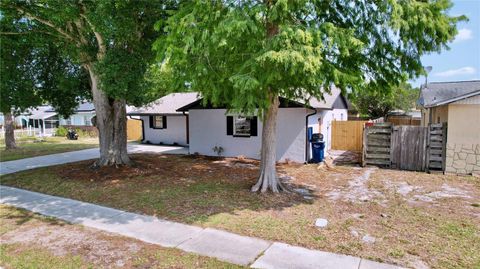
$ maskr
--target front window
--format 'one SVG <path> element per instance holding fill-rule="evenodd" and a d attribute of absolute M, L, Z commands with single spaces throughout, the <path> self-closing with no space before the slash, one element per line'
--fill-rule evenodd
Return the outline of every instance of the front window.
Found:
<path fill-rule="evenodd" d="M 72 121 L 70 116 L 69 118 L 66 119 L 66 125 L 72 125 Z"/>
<path fill-rule="evenodd" d="M 154 128 L 163 128 L 163 116 L 154 116 L 153 123 Z"/>
<path fill-rule="evenodd" d="M 250 124 L 251 118 L 242 116 L 237 116 L 235 117 L 234 118 L 234 135 L 237 136 L 250 136 L 251 132 L 251 122 Z"/>
<path fill-rule="evenodd" d="M 92 126 L 91 121 L 89 116 L 85 116 L 84 120 L 85 118 L 85 125 L 87 126 L 91 126 L 91 124 Z"/>

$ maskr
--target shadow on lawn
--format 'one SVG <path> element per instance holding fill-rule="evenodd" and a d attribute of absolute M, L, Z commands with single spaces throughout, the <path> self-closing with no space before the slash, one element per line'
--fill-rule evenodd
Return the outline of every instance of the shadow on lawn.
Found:
<path fill-rule="evenodd" d="M 258 171 L 258 161 L 239 158 L 228 158 L 182 155 L 135 154 L 131 156 L 135 163 L 133 167 L 109 167 L 93 170 L 87 168 L 92 161 L 86 161 L 52 167 L 34 172 L 20 173 L 2 178 L 2 184 L 13 186 L 43 193 L 65 197 L 124 210 L 186 223 L 201 223 L 208 220 L 212 216 L 223 213 L 235 215 L 244 210 L 257 211 L 272 210 L 280 210 L 302 204 L 311 204 L 316 197 L 303 186 L 298 186 L 287 182 L 288 189 L 297 190 L 301 189 L 301 194 L 296 192 L 277 194 L 268 193 L 264 194 L 252 193 L 249 188 L 257 181 Z M 285 176 L 284 170 L 280 164 L 277 171 L 280 176 Z"/>
<path fill-rule="evenodd" d="M 13 221 L 16 226 L 20 226 L 33 220 L 37 217 L 41 217 L 47 224 L 54 225 L 63 226 L 66 224 L 58 219 L 42 216 L 38 216 L 33 212 L 26 210 L 22 208 L 15 208 L 3 205 L 2 204 L 0 208 L 1 212 L 0 215 L 0 219 L 7 221 Z"/>

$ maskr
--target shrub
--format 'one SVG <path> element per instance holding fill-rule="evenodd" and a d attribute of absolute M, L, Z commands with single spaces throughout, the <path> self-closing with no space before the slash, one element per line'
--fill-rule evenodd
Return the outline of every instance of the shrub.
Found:
<path fill-rule="evenodd" d="M 67 135 L 68 129 L 63 126 L 61 126 L 57 128 L 55 132 L 55 136 L 64 137 Z"/>

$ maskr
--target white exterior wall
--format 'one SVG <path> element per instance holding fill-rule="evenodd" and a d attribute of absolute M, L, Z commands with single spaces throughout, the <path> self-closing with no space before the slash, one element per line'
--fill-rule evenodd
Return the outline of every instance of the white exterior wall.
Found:
<path fill-rule="evenodd" d="M 342 121 L 340 120 L 346 121 L 348 117 L 348 109 L 339 109 L 327 110 L 317 109 L 317 114 L 310 116 L 308 120 L 308 127 L 313 127 L 313 133 L 322 133 L 324 136 L 325 145 L 325 149 L 327 150 L 331 149 L 331 128 L 333 120 Z M 322 128 L 319 130 L 320 123 L 319 119 L 321 119 L 321 124 Z M 327 154 L 327 152 L 324 153 Z"/>
<path fill-rule="evenodd" d="M 20 116 L 16 116 L 14 119 L 16 125 L 20 127 L 21 125 L 22 127 L 22 119 L 25 119 L 27 123 L 28 126 L 28 117 L 21 115 Z M 4 116 L 1 112 L 0 115 L 0 125 L 4 126 Z"/>
<path fill-rule="evenodd" d="M 221 156 L 234 157 L 242 155 L 250 158 L 259 159 L 260 155 L 262 128 L 262 123 L 260 119 L 258 121 L 258 135 L 250 137 L 236 137 L 227 135 L 225 109 L 193 109 L 189 111 L 190 137 L 190 154 L 197 153 L 204 155 L 217 156 L 213 149 L 216 146 L 223 147 L 224 151 Z M 305 145 L 306 139 L 305 118 L 307 114 L 307 109 L 303 108 L 279 108 L 277 127 L 277 161 L 284 161 L 287 159 L 297 162 L 305 162 Z"/>
<path fill-rule="evenodd" d="M 181 115 L 176 116 L 166 116 L 167 120 L 167 129 L 156 129 L 150 128 L 149 120 L 149 116 L 143 116 L 139 117 L 144 121 L 144 141 L 148 141 L 153 144 L 158 144 L 161 142 L 164 144 L 172 144 L 176 143 L 183 146 L 187 145 L 186 117 L 187 116 Z"/>
<path fill-rule="evenodd" d="M 93 112 L 80 112 L 70 116 L 71 122 L 71 124 L 67 124 L 67 119 L 66 119 L 62 117 L 60 118 L 59 123 L 61 125 L 70 125 L 83 126 L 87 125 L 86 123 L 86 118 L 90 121 L 90 125 L 89 123 L 88 126 L 92 126 L 91 121 L 91 120 L 95 115 L 95 113 Z"/>

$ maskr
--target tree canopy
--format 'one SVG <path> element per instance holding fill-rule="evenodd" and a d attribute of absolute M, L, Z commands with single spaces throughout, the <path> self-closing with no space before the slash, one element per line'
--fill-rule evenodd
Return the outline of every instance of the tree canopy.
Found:
<path fill-rule="evenodd" d="M 13 25 L 27 22 L 28 26 L 24 34 L 36 35 L 36 41 L 28 44 L 35 48 L 48 46 L 50 54 L 43 54 L 45 63 L 57 59 L 54 65 L 47 65 L 42 87 L 55 88 L 71 93 L 72 98 L 63 102 L 73 101 L 84 90 L 69 79 L 62 79 L 62 74 L 52 69 L 62 69 L 69 74 L 77 72 L 89 84 L 91 96 L 96 110 L 100 144 L 100 158 L 96 165 L 116 165 L 130 163 L 126 148 L 126 104 L 139 105 L 149 101 L 152 96 L 150 92 L 149 81 L 144 78 L 146 72 L 153 62 L 155 54 L 151 51 L 152 44 L 161 33 L 154 30 L 154 22 L 168 17 L 167 11 L 176 5 L 176 1 L 138 1 L 132 0 L 88 1 L 39 0 L 35 1 L 3 0 L 0 5 L 2 14 L 15 19 L 8 22 Z M 50 98 L 53 103 L 57 95 L 52 92 Z M 41 76 L 40 71 L 33 69 L 37 77 Z M 54 44 L 53 47 L 46 44 Z"/>
<path fill-rule="evenodd" d="M 139 105 L 144 103 L 143 95 L 148 89 L 144 83 L 144 75 L 154 58 L 151 48 L 153 42 L 160 34 L 153 29 L 154 22 L 165 16 L 165 3 L 154 1 L 66 1 L 56 0 L 28 1 L 6 0 L 1 3 L 2 13 L 13 18 L 8 24 L 24 24 L 29 26 L 23 29 L 22 33 L 35 35 L 35 39 L 28 37 L 30 48 L 39 47 L 44 47 L 48 44 L 55 44 L 56 52 L 59 57 L 69 61 L 72 68 L 84 67 L 88 64 L 92 64 L 100 78 L 102 90 L 111 98 L 119 98 L 126 99 L 129 104 Z M 57 75 L 51 74 L 50 79 L 56 79 Z M 71 91 L 78 91 L 75 87 Z"/>
<path fill-rule="evenodd" d="M 268 95 L 271 91 L 288 98 L 307 98 L 311 96 L 321 98 L 331 84 L 354 92 L 369 87 L 388 91 L 391 85 L 396 85 L 406 78 L 418 76 L 422 72 L 421 55 L 447 47 L 446 43 L 454 38 L 456 31 L 455 24 L 464 17 L 449 17 L 444 12 L 452 6 L 449 0 L 425 1 L 351 1 L 347 0 L 329 1 L 301 0 L 253 1 L 183 1 L 180 10 L 164 23 L 163 19 L 156 26 L 169 34 L 159 39 L 155 47 L 159 52 L 159 60 L 171 66 L 176 78 L 175 89 L 188 88 L 201 91 L 206 100 L 216 104 L 225 103 L 231 108 L 249 111 L 259 108 L 264 110 L 269 104 Z M 276 34 L 266 41 L 268 25 L 274 25 Z"/>
<path fill-rule="evenodd" d="M 62 57 L 58 44 L 38 42 L 43 38 L 37 33 L 30 33 L 32 26 L 27 20 L 23 20 L 4 14 L 0 19 L 1 24 L 0 28 L 2 49 L 1 50 L 1 78 L 0 87 L 2 92 L 0 105 L 2 113 L 9 113 L 18 114 L 29 108 L 40 105 L 45 102 L 52 104 L 61 115 L 68 116 L 78 104 L 78 99 L 89 98 L 88 83 L 86 73 L 72 63 L 68 57 Z"/>
<path fill-rule="evenodd" d="M 416 102 L 419 96 L 419 88 L 413 88 L 409 83 L 401 83 L 400 85 L 392 87 L 391 90 L 387 91 L 376 90 L 368 88 L 362 91 L 358 91 L 351 95 L 352 99 L 352 102 L 361 114 L 373 118 L 383 117 L 393 110 L 398 109 L 407 112 L 416 107 Z"/>
<path fill-rule="evenodd" d="M 157 23 L 157 29 L 168 32 L 154 44 L 159 56 L 159 61 L 168 66 L 175 79 L 171 86 L 176 89 L 189 89 L 201 92 L 205 102 L 244 113 L 259 113 L 263 123 L 262 132 L 261 169 L 258 182 L 252 187 L 252 191 L 278 191 L 284 189 L 276 176 L 275 164 L 276 158 L 276 126 L 279 97 L 307 100 L 313 96 L 320 99 L 335 85 L 345 91 L 356 92 L 368 89 L 388 92 L 392 88 L 408 78 L 417 76 L 423 72 L 420 58 L 423 54 L 447 48 L 447 43 L 453 39 L 456 33 L 456 23 L 464 17 L 450 17 L 445 13 L 452 5 L 449 0 L 420 1 L 412 0 L 361 1 L 341 0 L 332 1 L 314 0 L 250 0 L 244 1 L 219 0 L 215 1 L 185 1 L 180 3 L 180 8 L 166 22 L 162 20 Z"/>

